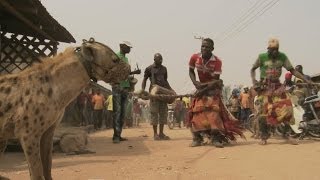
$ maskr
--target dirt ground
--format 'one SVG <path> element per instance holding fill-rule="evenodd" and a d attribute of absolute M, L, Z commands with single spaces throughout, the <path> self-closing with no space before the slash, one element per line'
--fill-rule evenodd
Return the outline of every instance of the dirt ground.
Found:
<path fill-rule="evenodd" d="M 299 180 L 303 179 L 314 180 L 320 179 L 320 140 L 314 139 L 307 139 L 300 141 L 300 145 L 292 145 L 286 144 L 283 140 L 273 138 L 267 146 L 262 146 L 258 144 L 258 140 L 250 138 L 250 134 L 247 132 L 247 141 L 240 139 L 235 143 L 227 147 L 220 149 L 211 146 L 189 147 L 191 140 L 191 136 L 189 130 L 184 128 L 180 129 L 176 128 L 172 130 L 166 129 L 166 134 L 170 136 L 173 140 L 165 141 L 154 141 L 151 127 L 147 124 L 142 124 L 141 128 L 136 128 L 124 129 L 123 136 L 129 138 L 129 141 L 118 144 L 111 144 L 112 130 L 103 130 L 90 135 L 89 149 L 96 151 L 96 154 L 78 155 L 69 156 L 62 154 L 54 154 L 53 165 L 53 178 L 57 180 L 95 180 L 120 179 L 155 180 L 179 179 L 183 180 L 188 179 L 233 180 L 262 180 L 267 179 L 278 180 Z M 29 179 L 28 167 L 22 153 L 5 153 L 0 160 L 0 174 L 6 176 L 13 180 L 20 180 Z"/>

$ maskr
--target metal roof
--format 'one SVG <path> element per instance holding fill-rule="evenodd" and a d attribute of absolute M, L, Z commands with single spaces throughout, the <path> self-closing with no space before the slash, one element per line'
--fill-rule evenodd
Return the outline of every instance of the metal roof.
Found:
<path fill-rule="evenodd" d="M 74 37 L 61 25 L 48 13 L 46 9 L 39 0 L 0 0 L 0 19 L 1 29 L 7 32 L 16 33 L 36 37 L 42 39 L 47 39 L 58 42 L 64 42 L 68 43 L 75 42 Z"/>

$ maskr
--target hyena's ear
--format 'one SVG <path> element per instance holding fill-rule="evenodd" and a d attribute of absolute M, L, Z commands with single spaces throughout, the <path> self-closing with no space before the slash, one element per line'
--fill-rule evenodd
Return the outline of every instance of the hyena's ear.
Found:
<path fill-rule="evenodd" d="M 86 43 L 83 43 L 81 47 L 81 52 L 82 56 L 86 59 L 85 60 L 89 61 L 93 61 L 94 60 L 94 56 L 95 50 L 94 51 L 93 47 Z"/>
<path fill-rule="evenodd" d="M 81 40 L 83 41 L 83 44 L 90 42 L 88 43 L 94 43 L 95 41 L 95 40 L 92 36 L 89 40 L 89 41 L 85 39 Z"/>
<path fill-rule="evenodd" d="M 90 43 L 94 43 L 95 41 L 95 40 L 92 36 L 89 40 Z"/>

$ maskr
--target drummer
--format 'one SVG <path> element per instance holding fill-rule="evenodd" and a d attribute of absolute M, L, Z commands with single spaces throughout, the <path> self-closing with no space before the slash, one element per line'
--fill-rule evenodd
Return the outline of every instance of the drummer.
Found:
<path fill-rule="evenodd" d="M 144 78 L 142 82 L 142 90 L 145 90 L 146 86 L 147 79 L 151 80 L 150 81 L 150 86 L 149 91 L 151 90 L 151 86 L 153 85 L 157 85 L 164 88 L 172 90 L 172 89 L 167 80 L 168 76 L 167 72 L 167 68 L 164 66 L 162 64 L 163 59 L 161 54 L 157 52 L 154 56 L 154 63 L 146 68 L 144 74 Z M 154 136 L 154 140 L 170 140 L 169 136 L 165 135 L 163 131 L 164 131 L 164 126 L 167 122 L 167 113 L 168 111 L 167 102 L 156 99 L 151 99 L 150 101 L 151 123 L 152 127 L 153 125 Z M 159 134 L 158 131 L 158 124 L 159 126 Z"/>
<path fill-rule="evenodd" d="M 223 103 L 221 98 L 222 88 L 222 81 L 219 76 L 222 72 L 222 60 L 213 54 L 214 46 L 213 40 L 209 38 L 205 38 L 202 42 L 201 47 L 201 52 L 192 55 L 189 62 L 189 75 L 192 82 L 198 91 L 191 105 L 190 112 L 190 119 L 188 125 L 191 129 L 193 137 L 193 141 L 191 147 L 201 146 L 203 143 L 203 133 L 209 134 L 211 140 L 211 144 L 219 148 L 223 148 L 225 143 L 230 142 L 227 140 L 235 140 L 234 135 L 238 134 L 243 136 L 241 129 L 235 120 L 233 116 L 230 115 Z M 196 79 L 195 68 L 198 71 L 198 80 Z"/>

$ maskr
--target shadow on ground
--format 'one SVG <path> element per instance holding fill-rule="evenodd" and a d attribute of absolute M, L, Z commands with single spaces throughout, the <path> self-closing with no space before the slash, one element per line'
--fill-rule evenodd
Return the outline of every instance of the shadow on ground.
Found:
<path fill-rule="evenodd" d="M 144 141 L 147 139 L 144 137 L 132 137 L 127 141 L 122 142 L 118 144 L 113 144 L 110 137 L 99 137 L 91 136 L 88 147 L 92 151 L 97 152 L 93 154 L 71 155 L 66 155 L 62 153 L 54 153 L 53 158 L 53 167 L 58 168 L 71 166 L 79 164 L 106 163 L 112 163 L 117 161 L 117 156 L 121 157 L 143 155 L 147 155 L 151 153 L 147 146 L 145 146 Z M 23 152 L 6 152 L 0 159 L 0 172 L 21 171 L 28 170 L 27 163 L 24 156 Z M 101 159 L 97 160 L 97 156 L 101 157 Z"/>

